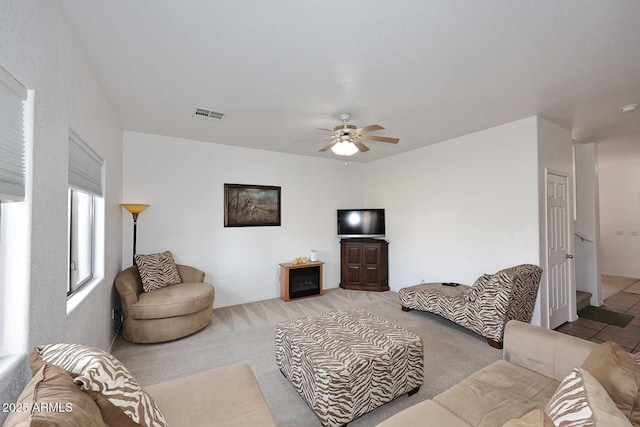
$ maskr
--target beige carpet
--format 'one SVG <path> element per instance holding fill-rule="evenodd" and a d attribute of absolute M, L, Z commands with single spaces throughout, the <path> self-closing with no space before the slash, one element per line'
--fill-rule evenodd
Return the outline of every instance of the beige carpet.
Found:
<path fill-rule="evenodd" d="M 141 345 L 131 344 L 118 336 L 112 350 L 113 354 L 124 363 L 143 386 L 157 383 L 232 363 L 245 362 L 250 365 L 257 377 L 268 404 L 280 427 L 321 427 L 320 423 L 298 394 L 281 374 L 274 361 L 274 336 L 276 324 L 281 321 L 314 313 L 356 306 L 377 314 L 421 336 L 424 344 L 425 382 L 419 392 L 411 397 L 403 396 L 349 423 L 349 427 L 371 427 L 405 408 L 442 392 L 477 370 L 501 358 L 501 351 L 491 348 L 483 338 L 435 315 L 417 311 L 401 312 L 397 293 L 352 291 L 339 289 L 328 289 L 323 296 L 288 302 L 272 299 L 214 310 L 214 319 L 211 325 L 192 336 L 164 344 Z"/>
<path fill-rule="evenodd" d="M 627 292 L 636 293 L 640 294 L 640 285 L 633 287 L 636 283 L 636 282 L 640 283 L 638 279 L 632 278 L 628 278 L 616 276 L 602 275 L 601 278 L 601 291 L 603 300 L 607 300 L 606 299 L 621 291 Z M 635 290 L 627 290 L 631 288 Z"/>

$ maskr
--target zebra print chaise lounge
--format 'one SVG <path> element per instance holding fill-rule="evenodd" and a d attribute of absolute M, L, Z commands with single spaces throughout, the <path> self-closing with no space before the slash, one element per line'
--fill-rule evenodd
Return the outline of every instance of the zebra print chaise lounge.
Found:
<path fill-rule="evenodd" d="M 413 394 L 422 386 L 424 376 L 423 345 L 420 337 L 381 318 L 358 308 L 322 313 L 282 322 L 276 328 L 276 364 L 319 419 L 324 427 L 342 426 L 362 415 L 406 393 Z"/>
<path fill-rule="evenodd" d="M 485 274 L 479 277 L 472 286 L 445 286 L 440 283 L 423 284 L 400 289 L 399 296 L 401 306 L 404 311 L 415 309 L 434 313 L 473 331 L 486 338 L 489 344 L 497 348 L 502 348 L 505 324 L 510 320 L 518 320 L 530 324 L 538 291 L 542 269 L 536 265 L 524 264 L 502 270 L 494 274 Z"/>

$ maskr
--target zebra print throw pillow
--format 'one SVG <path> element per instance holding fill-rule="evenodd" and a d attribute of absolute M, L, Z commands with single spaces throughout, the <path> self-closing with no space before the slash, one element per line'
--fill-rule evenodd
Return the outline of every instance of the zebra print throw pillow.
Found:
<path fill-rule="evenodd" d="M 100 349 L 77 344 L 66 344 L 52 344 L 34 347 L 34 350 L 40 359 L 57 366 L 72 374 L 77 375 L 74 382 L 81 385 L 83 390 L 99 392 L 104 396 L 115 406 L 119 408 L 136 423 L 146 427 L 168 427 L 166 419 L 152 398 L 145 392 L 126 368 L 112 355 Z"/>
<path fill-rule="evenodd" d="M 578 368 L 575 368 L 568 376 L 564 378 L 544 410 L 550 417 L 555 425 L 559 427 L 589 427 L 595 425 L 595 419 L 588 402 L 583 380 L 583 376 Z"/>
<path fill-rule="evenodd" d="M 465 298 L 469 301 L 472 302 L 476 301 L 480 294 L 483 292 L 493 276 L 492 274 L 483 274 L 476 280 Z"/>
<path fill-rule="evenodd" d="M 149 292 L 163 288 L 175 284 L 181 283 L 181 279 L 172 255 L 170 251 L 146 255 L 135 254 L 134 258 L 142 283 L 144 292 Z"/>
<path fill-rule="evenodd" d="M 632 425 L 623 413 L 619 410 L 602 385 L 587 371 L 581 368 L 575 368 L 561 383 L 546 407 L 545 411 L 557 427 L 585 427 L 596 426 L 619 427 L 631 427 Z"/>

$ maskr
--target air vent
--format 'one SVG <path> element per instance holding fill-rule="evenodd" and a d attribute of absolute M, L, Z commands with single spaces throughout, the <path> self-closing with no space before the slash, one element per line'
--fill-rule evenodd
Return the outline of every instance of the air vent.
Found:
<path fill-rule="evenodd" d="M 225 114 L 221 113 L 210 110 L 200 108 L 196 108 L 194 115 L 199 118 L 214 119 L 222 119 L 223 115 Z"/>

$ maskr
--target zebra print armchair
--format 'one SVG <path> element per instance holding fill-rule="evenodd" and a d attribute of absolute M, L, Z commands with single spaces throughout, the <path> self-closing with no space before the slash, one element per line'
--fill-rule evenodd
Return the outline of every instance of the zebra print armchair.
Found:
<path fill-rule="evenodd" d="M 452 321 L 485 337 L 490 345 L 501 349 L 505 325 L 510 320 L 518 320 L 530 324 L 537 295 L 542 271 L 540 267 L 530 264 L 524 264 L 502 270 L 494 274 L 481 275 L 471 287 L 462 285 L 456 287 L 444 286 L 440 283 L 423 284 L 400 289 L 399 294 L 402 311 L 414 309 L 431 312 Z"/>

